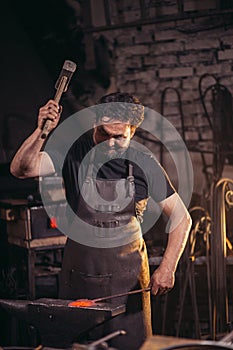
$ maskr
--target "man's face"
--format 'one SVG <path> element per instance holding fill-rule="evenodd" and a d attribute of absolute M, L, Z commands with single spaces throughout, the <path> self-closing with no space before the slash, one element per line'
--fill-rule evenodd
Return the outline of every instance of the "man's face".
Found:
<path fill-rule="evenodd" d="M 94 133 L 94 141 L 96 144 L 100 144 L 100 149 L 102 153 L 106 156 L 111 159 L 116 158 L 124 153 L 130 144 L 130 140 L 134 133 L 131 128 L 130 124 L 115 121 L 111 121 L 111 123 L 102 122 L 102 124 L 95 126 Z"/>

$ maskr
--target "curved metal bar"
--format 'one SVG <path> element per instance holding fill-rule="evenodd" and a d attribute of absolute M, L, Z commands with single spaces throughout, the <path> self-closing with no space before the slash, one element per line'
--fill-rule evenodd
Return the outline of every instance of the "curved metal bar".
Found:
<path fill-rule="evenodd" d="M 212 184 L 212 196 L 211 211 L 212 223 L 211 246 L 211 270 L 213 294 L 213 323 L 212 325 L 213 339 L 215 339 L 217 333 L 222 333 L 227 331 L 228 317 L 228 297 L 227 286 L 226 265 L 227 249 L 226 214 L 226 196 L 229 191 L 229 185 L 233 185 L 233 180 L 227 178 L 223 178 Z"/>

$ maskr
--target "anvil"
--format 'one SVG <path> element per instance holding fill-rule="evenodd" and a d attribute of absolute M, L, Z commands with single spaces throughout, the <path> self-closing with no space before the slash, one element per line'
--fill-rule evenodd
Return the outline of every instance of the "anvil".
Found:
<path fill-rule="evenodd" d="M 125 312 L 125 305 L 115 305 L 108 303 L 102 303 L 89 307 L 69 307 L 68 305 L 72 300 L 53 299 L 47 298 L 42 298 L 33 301 L 27 300 L 10 300 L 0 299 L 0 306 L 12 315 L 28 324 L 33 326 L 38 332 L 43 346 L 66 348 L 70 346 L 76 339 L 80 335 L 93 329 L 99 325 Z"/>

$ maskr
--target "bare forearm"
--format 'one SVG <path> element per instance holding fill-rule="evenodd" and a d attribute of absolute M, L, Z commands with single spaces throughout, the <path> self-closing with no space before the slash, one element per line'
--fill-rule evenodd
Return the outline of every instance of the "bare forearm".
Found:
<path fill-rule="evenodd" d="M 191 219 L 188 213 L 187 213 L 185 217 L 183 218 L 181 222 L 174 230 L 169 233 L 167 246 L 161 263 L 161 269 L 166 269 L 170 271 L 171 272 L 175 272 L 177 267 L 177 265 L 184 250 L 188 238 L 191 225 Z"/>
<path fill-rule="evenodd" d="M 44 141 L 41 137 L 41 129 L 37 128 L 33 133 L 33 134 L 26 139 L 18 150 L 13 159 L 10 166 L 10 170 L 13 175 L 20 178 L 34 177 L 39 175 L 40 157 L 40 152 L 43 145 Z"/>
<path fill-rule="evenodd" d="M 162 294 L 167 291 L 174 287 L 175 279 L 175 272 L 177 268 L 178 263 L 183 252 L 188 238 L 191 225 L 191 218 L 189 213 L 185 207 L 179 196 L 176 193 L 170 197 L 160 204 L 163 208 L 164 212 L 169 218 L 168 242 L 160 265 L 151 276 L 151 286 L 153 294 Z"/>

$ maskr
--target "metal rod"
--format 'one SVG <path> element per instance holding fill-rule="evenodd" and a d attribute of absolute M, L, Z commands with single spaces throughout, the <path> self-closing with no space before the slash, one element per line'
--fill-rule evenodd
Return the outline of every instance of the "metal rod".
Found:
<path fill-rule="evenodd" d="M 104 297 L 98 298 L 91 300 L 94 302 L 98 302 L 103 301 L 107 299 L 109 299 L 125 296 L 133 294 L 136 294 L 142 292 L 150 291 L 151 289 L 151 287 L 146 287 L 148 288 L 144 288 L 140 289 L 127 292 L 117 294 Z"/>
<path fill-rule="evenodd" d="M 89 343 L 88 349 L 90 345 L 91 348 L 92 348 L 92 347 L 100 344 L 113 338 L 114 337 L 118 336 L 119 335 L 125 335 L 126 333 L 126 331 L 124 330 L 120 330 L 116 331 L 98 340 L 93 342 L 90 344 Z"/>

